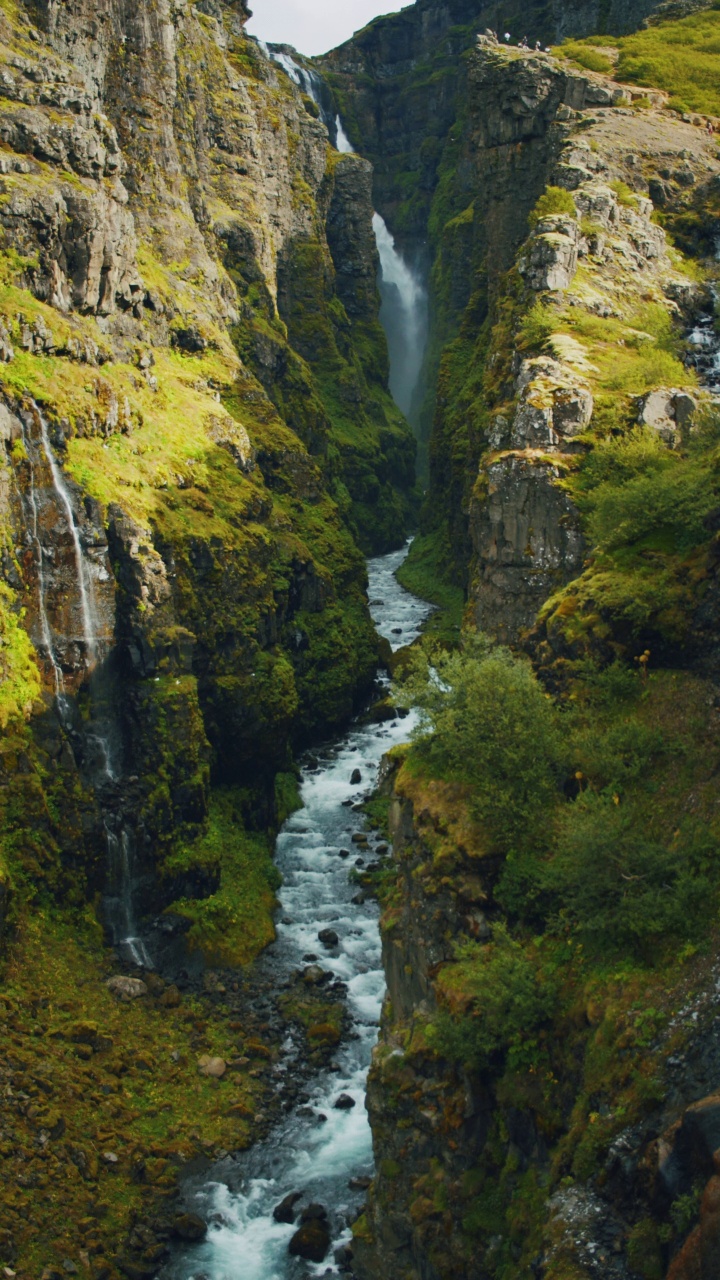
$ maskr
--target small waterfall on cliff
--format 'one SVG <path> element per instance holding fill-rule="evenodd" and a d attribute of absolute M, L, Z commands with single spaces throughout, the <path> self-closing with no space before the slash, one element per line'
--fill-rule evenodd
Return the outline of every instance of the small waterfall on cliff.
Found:
<path fill-rule="evenodd" d="M 336 149 L 343 154 L 350 154 L 354 153 L 354 149 L 349 139 L 346 134 L 342 124 L 340 116 L 336 114 L 335 119 Z"/>
<path fill-rule="evenodd" d="M 46 606 L 46 584 L 43 549 L 39 534 L 39 516 L 35 480 L 35 468 L 28 440 L 25 424 L 21 422 L 23 444 L 28 461 L 30 482 L 28 495 L 31 515 L 30 528 L 36 559 L 38 587 L 38 613 L 40 621 L 42 645 L 53 672 L 57 702 L 62 714 L 64 694 L 64 682 L 62 670 L 56 658 Z"/>
<path fill-rule="evenodd" d="M 86 665 L 89 671 L 95 665 L 97 653 L 97 638 L 98 632 L 97 613 L 92 596 L 92 588 L 68 489 L 59 466 L 52 451 L 46 422 L 41 412 L 36 408 L 43 450 L 51 473 L 55 490 L 65 514 L 73 543 L 77 573 L 77 582 L 86 650 Z"/>
<path fill-rule="evenodd" d="M 135 835 L 125 816 L 118 812 L 118 784 L 121 778 L 119 730 L 112 709 L 112 694 L 104 664 L 108 644 L 103 629 L 95 584 L 108 574 L 85 550 L 74 509 L 71 491 L 53 450 L 47 423 L 38 405 L 32 404 L 32 416 L 21 422 L 23 443 L 28 464 L 29 481 L 25 498 L 36 566 L 40 643 L 53 673 L 57 706 L 61 723 L 77 743 L 82 743 L 81 770 L 94 788 L 102 805 L 108 860 L 108 891 L 105 901 L 106 916 L 117 948 L 133 964 L 152 967 L 152 962 L 138 933 L 133 910 Z M 91 707 L 90 720 L 79 733 L 67 689 L 70 678 L 78 685 L 88 684 Z M 64 538 L 64 525 L 69 536 L 69 563 L 63 564 L 55 555 Z M 47 532 L 53 540 L 43 546 L 42 516 L 52 522 Z M 73 639 L 73 618 L 79 622 L 82 635 Z M 51 596 L 55 606 L 55 627 L 51 626 Z M 81 661 L 74 656 L 81 648 Z"/>
<path fill-rule="evenodd" d="M 382 217 L 376 212 L 373 217 L 373 227 L 380 259 L 381 272 L 380 287 L 382 302 L 380 318 L 387 337 L 390 362 L 390 389 L 395 402 L 407 418 L 411 419 L 426 347 L 428 326 L 428 303 L 427 292 L 417 272 L 410 267 L 396 248 L 395 241 Z"/>

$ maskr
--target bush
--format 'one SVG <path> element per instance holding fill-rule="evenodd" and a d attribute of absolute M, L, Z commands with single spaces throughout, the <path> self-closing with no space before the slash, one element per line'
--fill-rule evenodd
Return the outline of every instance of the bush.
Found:
<path fill-rule="evenodd" d="M 429 1041 L 438 1052 L 471 1068 L 480 1069 L 498 1054 L 508 1054 L 510 1067 L 531 1065 L 538 1051 L 534 1035 L 553 1010 L 555 991 L 540 981 L 537 969 L 521 944 L 512 939 L 504 926 L 496 924 L 490 945 L 467 942 L 457 948 L 457 964 L 450 972 L 449 980 L 454 991 L 460 990 L 470 1007 L 463 1015 L 453 1017 L 447 1009 L 442 1009 L 427 1031 Z"/>
<path fill-rule="evenodd" d="M 563 813 L 555 856 L 545 869 L 546 886 L 556 894 L 560 918 L 577 928 L 594 952 L 633 950 L 647 959 L 667 935 L 685 937 L 692 935 L 709 904 L 711 885 L 704 871 L 703 845 L 690 837 L 670 848 L 646 834 L 646 825 L 633 803 L 619 803 L 616 795 L 585 792 Z"/>
<path fill-rule="evenodd" d="M 593 543 L 606 551 L 616 551 L 625 546 L 683 554 L 707 540 L 708 534 L 703 521 L 716 504 L 715 487 L 710 469 L 701 455 L 689 458 L 670 450 L 650 431 L 636 430 L 625 437 L 600 444 L 588 459 L 582 482 L 587 494 L 582 504 L 588 519 L 588 530 Z"/>
<path fill-rule="evenodd" d="M 610 182 L 610 186 L 617 196 L 619 202 L 622 206 L 630 208 L 637 209 L 638 205 L 637 197 L 632 191 L 630 187 L 623 180 L 615 180 Z"/>
<path fill-rule="evenodd" d="M 554 313 L 537 300 L 520 322 L 517 340 L 518 349 L 527 352 L 539 352 L 544 349 L 555 331 L 557 325 Z"/>
<path fill-rule="evenodd" d="M 493 647 L 482 637 L 472 637 L 461 652 L 422 651 L 415 659 L 409 675 L 409 695 L 421 713 L 421 724 L 415 735 L 418 748 L 437 769 L 471 785 L 473 814 L 482 823 L 495 850 L 503 852 L 529 838 L 538 819 L 557 794 L 557 768 L 563 751 L 554 706 L 543 692 L 528 662 L 514 657 L 507 648 Z"/>
<path fill-rule="evenodd" d="M 565 189 L 557 186 L 549 185 L 538 200 L 528 219 L 530 228 L 534 228 L 540 219 L 554 215 L 568 215 L 572 217 L 577 217 L 577 211 L 574 199 L 571 193 Z"/>

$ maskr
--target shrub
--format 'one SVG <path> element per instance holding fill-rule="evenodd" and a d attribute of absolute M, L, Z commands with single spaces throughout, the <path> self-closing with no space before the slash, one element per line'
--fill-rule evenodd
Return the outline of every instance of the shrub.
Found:
<path fill-rule="evenodd" d="M 537 820 L 557 793 L 557 767 L 563 751 L 554 706 L 543 692 L 528 662 L 514 657 L 507 648 L 493 647 L 482 637 L 472 637 L 461 652 L 423 652 L 415 658 L 409 679 L 411 697 L 420 712 L 421 722 L 415 738 L 419 748 L 437 768 L 471 785 L 473 813 L 486 829 L 492 846 L 501 853 L 529 837 Z"/>
<path fill-rule="evenodd" d="M 703 869 L 703 849 L 691 837 L 670 848 L 646 833 L 646 825 L 633 803 L 618 803 L 618 796 L 585 792 L 563 813 L 555 856 L 545 869 L 546 886 L 556 893 L 560 918 L 576 926 L 591 949 L 597 952 L 632 950 L 649 959 L 655 947 L 668 935 L 686 937 L 692 935 L 708 906 L 711 885 Z"/>
<path fill-rule="evenodd" d="M 467 942 L 458 947 L 456 955 L 458 962 L 448 978 L 454 991 L 460 990 L 470 1007 L 463 1015 L 454 1016 L 446 1009 L 441 1010 L 427 1030 L 428 1040 L 438 1052 L 469 1067 L 482 1068 L 497 1054 L 507 1054 L 512 1067 L 531 1065 L 537 1053 L 537 1043 L 533 1036 L 552 1012 L 555 999 L 554 988 L 541 982 L 535 965 L 520 943 L 512 939 L 504 925 L 496 925 L 490 945 Z"/>
<path fill-rule="evenodd" d="M 517 340 L 517 344 L 520 350 L 540 352 L 545 348 L 556 329 L 556 319 L 552 311 L 537 300 L 520 322 Z"/>
<path fill-rule="evenodd" d="M 637 209 L 638 205 L 637 197 L 632 191 L 630 187 L 623 181 L 618 179 L 610 182 L 610 186 L 617 196 L 619 203 L 623 206 L 630 208 Z"/>
<path fill-rule="evenodd" d="M 690 459 L 670 450 L 648 431 L 635 430 L 624 438 L 603 442 L 588 461 L 582 480 L 592 487 L 583 505 L 588 516 L 588 528 L 592 541 L 606 551 L 616 551 L 625 546 L 683 554 L 707 540 L 708 534 L 704 524 L 705 518 L 716 504 L 715 487 L 710 469 L 701 457 Z"/>
<path fill-rule="evenodd" d="M 539 198 L 528 219 L 531 229 L 536 226 L 539 220 L 549 216 L 562 214 L 577 217 L 577 211 L 574 199 L 571 193 L 565 189 L 551 184 Z"/>

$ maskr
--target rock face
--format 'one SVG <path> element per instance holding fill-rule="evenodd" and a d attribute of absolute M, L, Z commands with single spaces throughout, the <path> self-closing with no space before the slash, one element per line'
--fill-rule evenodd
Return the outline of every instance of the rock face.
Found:
<path fill-rule="evenodd" d="M 499 13 L 496 7 L 481 0 L 420 0 L 411 8 L 371 25 L 322 59 L 322 65 L 337 95 L 345 127 L 350 129 L 351 142 L 374 163 L 377 206 L 393 230 L 399 232 L 407 243 L 424 239 L 429 203 L 437 181 L 442 144 L 456 118 L 458 104 L 467 101 L 466 71 L 461 54 L 473 45 L 478 32 L 501 25 L 513 34 L 515 44 L 527 32 L 547 46 L 570 36 L 582 36 L 602 30 L 617 33 L 634 29 L 659 6 L 652 0 L 615 0 L 607 7 L 592 2 L 549 6 L 512 0 Z M 433 76 L 424 76 L 418 93 L 412 72 L 433 58 Z M 512 114 L 505 123 L 509 132 L 515 127 Z"/>
<path fill-rule="evenodd" d="M 243 3 L 155 0 L 129 7 L 120 1 L 23 4 L 0 20 L 3 91 L 0 222 L 5 290 L 0 311 L 0 524 L 0 632 L 16 636 L 21 612 L 36 656 L 20 636 L 9 653 L 28 772 L 17 771 L 16 743 L 0 773 L 0 823 L 29 817 L 17 844 L 31 858 L 39 812 L 63 883 L 119 901 L 118 868 L 127 863 L 148 911 L 217 893 L 221 876 L 217 858 L 173 857 L 179 847 L 193 850 L 207 829 L 215 782 L 247 787 L 246 821 L 265 830 L 275 822 L 275 774 L 287 766 L 292 743 L 348 716 L 375 672 L 376 646 L 367 609 L 362 552 L 399 544 L 413 508 L 415 445 L 387 390 L 387 354 L 379 316 L 369 163 L 356 156 L 340 157 L 290 81 L 243 32 L 248 10 Z M 57 793 L 51 802 L 30 780 L 42 776 Z M 33 705 L 44 714 L 21 727 Z"/>

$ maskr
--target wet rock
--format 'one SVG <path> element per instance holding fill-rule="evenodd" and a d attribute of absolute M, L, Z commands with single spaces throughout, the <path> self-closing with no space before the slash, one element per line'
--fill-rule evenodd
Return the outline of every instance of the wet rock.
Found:
<path fill-rule="evenodd" d="M 317 964 L 311 964 L 303 971 L 302 978 L 305 983 L 310 986 L 320 985 L 325 982 L 331 979 L 332 975 Z"/>
<path fill-rule="evenodd" d="M 356 785 L 362 782 L 362 774 L 359 768 L 353 770 L 350 781 L 352 785 Z"/>
<path fill-rule="evenodd" d="M 347 1272 L 351 1270 L 353 1256 L 352 1249 L 347 1245 L 341 1245 L 334 1252 L 334 1261 L 339 1270 Z"/>
<path fill-rule="evenodd" d="M 358 892 L 352 897 L 351 901 L 353 905 L 362 905 L 366 902 L 366 897 L 364 893 Z"/>
<path fill-rule="evenodd" d="M 368 840 L 366 834 L 361 832 L 357 832 L 352 834 L 351 838 L 351 842 L 358 845 L 368 845 Z"/>
<path fill-rule="evenodd" d="M 290 1255 L 302 1258 L 308 1261 L 319 1263 L 323 1261 L 327 1255 L 330 1245 L 330 1233 L 326 1219 L 313 1219 L 303 1223 L 297 1232 L 293 1235 L 288 1246 Z"/>
<path fill-rule="evenodd" d="M 370 1187 L 372 1180 L 369 1176 L 362 1176 L 360 1177 L 355 1177 L 349 1180 L 348 1187 L 351 1190 L 366 1190 Z"/>
<path fill-rule="evenodd" d="M 304 1193 L 300 1192 L 294 1192 L 289 1194 L 273 1209 L 273 1217 L 276 1222 L 288 1224 L 292 1224 L 295 1220 L 295 1206 L 302 1197 Z"/>
<path fill-rule="evenodd" d="M 326 1221 L 328 1216 L 326 1208 L 321 1204 L 317 1202 L 313 1202 L 301 1212 L 301 1223 L 312 1221 Z"/>
<path fill-rule="evenodd" d="M 348 858 L 350 855 L 350 850 L 343 848 L 339 850 L 339 856 L 344 859 Z"/>
<path fill-rule="evenodd" d="M 326 948 L 331 949 L 339 945 L 339 937 L 336 931 L 330 928 L 322 929 L 318 934 L 318 939 Z"/>
<path fill-rule="evenodd" d="M 175 1216 L 172 1226 L 173 1235 L 187 1242 L 197 1242 L 205 1239 L 207 1232 L 207 1224 L 202 1218 L 195 1214 L 189 1212 Z"/>
<path fill-rule="evenodd" d="M 334 1104 L 334 1108 L 338 1110 L 351 1110 L 356 1106 L 356 1102 L 350 1095 L 343 1093 L 338 1098 Z"/>
<path fill-rule="evenodd" d="M 204 1055 L 198 1059 L 198 1073 L 209 1078 L 220 1079 L 225 1075 L 227 1068 L 227 1063 L 223 1058 Z"/>
<path fill-rule="evenodd" d="M 107 989 L 121 1001 L 128 1002 L 147 995 L 148 991 L 146 983 L 139 979 L 117 975 L 106 982 Z"/>

